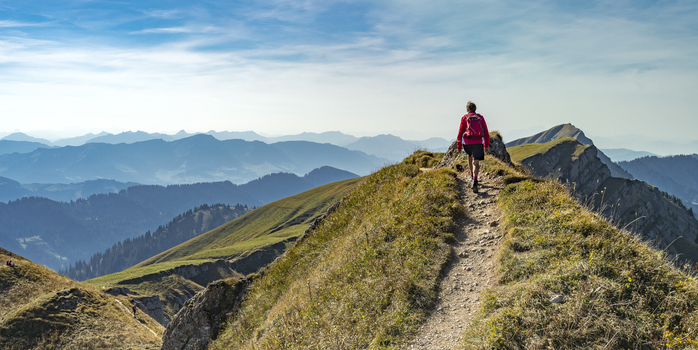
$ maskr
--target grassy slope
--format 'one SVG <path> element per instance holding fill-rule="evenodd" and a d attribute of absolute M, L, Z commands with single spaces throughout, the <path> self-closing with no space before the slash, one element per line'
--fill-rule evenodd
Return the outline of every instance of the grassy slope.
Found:
<path fill-rule="evenodd" d="M 0 267 L 0 349 L 22 349 L 45 348 L 64 349 L 85 348 L 140 349 L 158 349 L 160 342 L 159 337 L 165 329 L 144 314 L 139 313 L 139 318 L 146 326 L 137 321 L 129 311 L 120 307 L 113 297 L 81 285 L 46 268 L 0 248 L 0 261 L 4 262 L 11 259 L 19 266 L 15 268 Z M 75 308 L 61 309 L 60 305 L 64 304 L 78 301 Z M 129 303 L 127 299 L 123 298 L 122 303 Z M 148 328 L 156 332 L 157 336 L 151 332 Z"/>
<path fill-rule="evenodd" d="M 442 170 L 420 174 L 415 164 L 399 164 L 387 167 L 370 176 L 354 191 L 348 195 L 336 211 L 331 214 L 312 232 L 267 269 L 261 278 L 254 283 L 238 313 L 231 318 L 227 327 L 211 347 L 217 349 L 292 349 L 323 348 L 334 349 L 379 348 L 399 346 L 414 332 L 435 300 L 439 273 L 450 255 L 450 247 L 445 243 L 452 235 L 454 215 L 463 211 L 457 199 L 458 191 L 454 171 Z"/>
<path fill-rule="evenodd" d="M 254 210 L 226 224 L 179 245 L 121 272 L 92 279 L 83 283 L 97 287 L 109 286 L 119 281 L 165 270 L 187 264 L 193 264 L 220 259 L 232 260 L 243 254 L 247 254 L 259 248 L 271 245 L 302 234 L 309 224 L 313 220 L 352 189 L 362 179 L 351 179 L 322 186 L 269 204 Z"/>
<path fill-rule="evenodd" d="M 561 145 L 568 145 L 575 148 L 571 152 L 573 156 L 577 156 L 582 153 L 583 150 L 589 147 L 578 143 L 573 137 L 566 137 L 547 143 L 540 143 L 526 144 L 509 148 L 507 149 L 513 162 L 520 162 L 525 159 L 538 154 L 542 154 L 554 147 Z"/>
<path fill-rule="evenodd" d="M 610 225 L 605 219 L 581 206 L 560 184 L 547 181 L 524 181 L 507 186 L 500 196 L 499 203 L 503 210 L 505 224 L 508 232 L 498 259 L 499 283 L 482 297 L 482 308 L 475 323 L 467 332 L 462 347 L 470 349 L 625 348 L 685 348 L 698 346 L 698 284 L 694 278 L 676 269 L 666 261 L 663 254 L 650 248 L 635 237 Z M 548 301 L 555 294 L 565 294 L 566 303 L 554 304 Z"/>

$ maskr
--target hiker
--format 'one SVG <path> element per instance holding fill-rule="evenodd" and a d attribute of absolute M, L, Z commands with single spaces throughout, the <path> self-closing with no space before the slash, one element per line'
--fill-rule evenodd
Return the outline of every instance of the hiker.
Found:
<path fill-rule="evenodd" d="M 457 137 L 457 148 L 459 152 L 462 150 L 468 155 L 468 162 L 472 183 L 472 190 L 477 193 L 478 187 L 479 161 L 484 160 L 484 156 L 488 153 L 490 144 L 489 132 L 484 117 L 476 112 L 476 104 L 470 101 L 466 105 L 468 113 L 462 117 Z"/>
<path fill-rule="evenodd" d="M 136 316 L 137 305 L 135 301 L 133 301 L 132 309 L 134 316 L 135 318 Z"/>

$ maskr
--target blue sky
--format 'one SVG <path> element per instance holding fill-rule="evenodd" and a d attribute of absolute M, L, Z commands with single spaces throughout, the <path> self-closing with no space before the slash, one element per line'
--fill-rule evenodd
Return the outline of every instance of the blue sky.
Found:
<path fill-rule="evenodd" d="M 526 130 L 539 131 L 568 121 L 593 136 L 636 134 L 646 137 L 696 139 L 698 100 L 698 1 L 409 1 L 294 1 L 278 0 L 256 1 L 0 1 L 0 134 L 18 131 L 49 138 L 75 136 L 89 132 L 139 130 L 153 132 L 247 130 L 273 135 L 337 130 L 358 136 L 391 133 L 411 140 L 436 136 L 453 139 L 467 100 L 475 101 L 491 128 L 502 131 L 509 140 Z"/>

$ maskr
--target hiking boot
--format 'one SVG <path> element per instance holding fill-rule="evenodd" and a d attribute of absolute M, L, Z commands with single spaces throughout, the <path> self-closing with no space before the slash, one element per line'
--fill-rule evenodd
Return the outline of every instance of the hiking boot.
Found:
<path fill-rule="evenodd" d="M 477 179 L 473 179 L 472 182 L 472 189 L 474 193 L 477 193 L 478 191 L 478 181 Z"/>

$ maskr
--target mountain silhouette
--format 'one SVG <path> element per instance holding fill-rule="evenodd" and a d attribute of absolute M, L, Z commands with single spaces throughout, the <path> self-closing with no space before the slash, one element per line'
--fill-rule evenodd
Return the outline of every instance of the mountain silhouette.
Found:
<path fill-rule="evenodd" d="M 29 153 L 20 154 L 16 153 L 0 155 L 0 176 L 24 183 L 72 183 L 98 179 L 110 179 L 122 182 L 133 182 L 145 184 L 166 184 L 226 181 L 244 183 L 273 172 L 288 172 L 302 175 L 322 166 L 330 166 L 361 175 L 367 174 L 389 161 L 360 152 L 348 150 L 339 146 L 302 141 L 279 142 L 271 145 L 258 141 L 229 140 L 221 141 L 209 135 L 200 134 L 186 138 L 169 142 L 158 139 L 126 144 L 89 143 L 81 146 L 44 149 L 37 149 Z"/>

